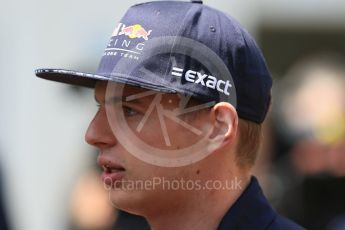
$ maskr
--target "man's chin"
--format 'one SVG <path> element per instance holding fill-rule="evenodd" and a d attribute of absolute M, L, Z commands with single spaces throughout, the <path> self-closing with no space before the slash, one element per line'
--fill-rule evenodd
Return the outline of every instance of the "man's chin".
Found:
<path fill-rule="evenodd" d="M 127 191 L 118 189 L 114 189 L 110 191 L 109 192 L 109 201 L 113 207 L 117 209 L 122 210 L 129 213 L 137 215 L 143 215 L 143 213 L 139 210 L 147 208 L 147 201 L 146 203 L 145 194 L 141 191 Z"/>

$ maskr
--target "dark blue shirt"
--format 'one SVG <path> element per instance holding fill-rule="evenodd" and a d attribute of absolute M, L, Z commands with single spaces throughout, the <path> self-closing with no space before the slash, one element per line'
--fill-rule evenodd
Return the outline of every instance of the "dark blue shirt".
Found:
<path fill-rule="evenodd" d="M 265 197 L 256 178 L 252 177 L 249 185 L 241 195 L 238 200 L 234 203 L 225 215 L 222 220 L 219 226 L 218 225 L 218 230 L 265 230 L 263 229 L 272 230 L 294 230 L 305 229 L 293 222 L 279 215 L 271 206 Z"/>

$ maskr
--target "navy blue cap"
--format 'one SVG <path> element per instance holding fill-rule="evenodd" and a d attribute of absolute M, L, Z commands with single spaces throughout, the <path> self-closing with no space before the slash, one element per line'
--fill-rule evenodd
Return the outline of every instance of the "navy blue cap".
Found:
<path fill-rule="evenodd" d="M 183 2 L 179 1 L 156 1 L 134 5 L 130 8 L 115 29 L 102 57 L 98 70 L 94 74 L 60 69 L 36 69 L 36 75 L 45 79 L 82 86 L 93 87 L 97 81 L 110 81 L 127 84 L 168 93 L 179 93 L 186 94 L 203 101 L 229 102 L 236 107 L 239 117 L 257 123 L 262 123 L 266 116 L 270 103 L 271 95 L 272 79 L 261 51 L 250 34 L 233 18 L 219 11 L 205 5 L 200 1 Z"/>

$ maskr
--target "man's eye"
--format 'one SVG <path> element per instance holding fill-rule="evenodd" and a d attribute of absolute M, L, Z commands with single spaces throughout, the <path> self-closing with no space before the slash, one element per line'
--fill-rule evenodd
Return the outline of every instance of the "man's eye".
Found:
<path fill-rule="evenodd" d="M 101 108 L 103 106 L 99 103 L 96 103 L 97 110 L 98 112 Z"/>
<path fill-rule="evenodd" d="M 125 116 L 134 116 L 139 114 L 139 112 L 129 107 L 123 106 L 123 109 Z"/>

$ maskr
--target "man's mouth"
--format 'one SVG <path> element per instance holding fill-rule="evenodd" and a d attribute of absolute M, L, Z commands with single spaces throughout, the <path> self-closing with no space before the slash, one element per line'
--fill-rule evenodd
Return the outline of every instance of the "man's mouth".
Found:
<path fill-rule="evenodd" d="M 113 167 L 112 167 L 108 165 L 102 165 L 102 168 L 105 173 L 114 173 L 122 171 L 126 171 L 125 170 L 124 168 L 119 166 Z"/>
<path fill-rule="evenodd" d="M 121 166 L 121 165 L 114 162 L 101 157 L 98 158 L 98 163 L 101 167 L 103 170 L 101 177 L 104 184 L 105 184 L 112 187 L 116 187 L 117 183 L 121 181 L 125 175 L 125 168 Z"/>

